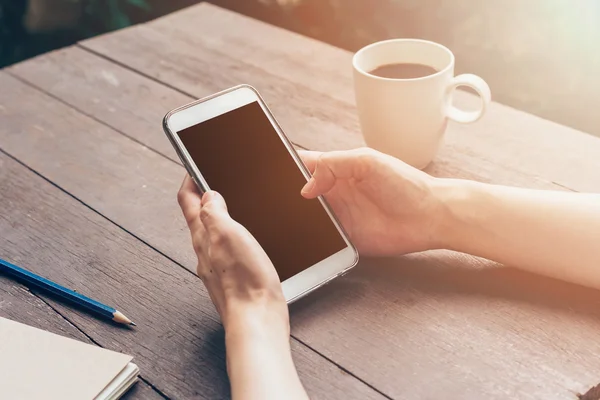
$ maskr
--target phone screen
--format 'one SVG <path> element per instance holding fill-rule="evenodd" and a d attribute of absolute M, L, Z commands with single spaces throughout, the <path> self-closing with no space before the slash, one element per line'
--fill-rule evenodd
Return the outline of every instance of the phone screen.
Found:
<path fill-rule="evenodd" d="M 299 194 L 306 180 L 258 102 L 254 102 L 178 132 L 180 138 L 210 188 L 222 194 L 226 201 L 230 215 L 252 233 L 270 258 L 283 281 L 342 250 L 348 246 L 318 200 L 307 200 Z"/>

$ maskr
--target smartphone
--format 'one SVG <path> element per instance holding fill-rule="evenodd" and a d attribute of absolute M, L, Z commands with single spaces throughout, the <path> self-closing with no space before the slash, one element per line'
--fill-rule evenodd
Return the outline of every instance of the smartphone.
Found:
<path fill-rule="evenodd" d="M 164 130 L 188 172 L 202 193 L 212 189 L 224 196 L 231 217 L 244 226 L 259 242 L 273 263 L 279 275 L 287 302 L 291 303 L 346 272 L 358 263 L 358 253 L 324 198 L 308 200 L 301 196 L 301 189 L 310 177 L 309 172 L 257 91 L 252 86 L 240 85 L 168 112 L 163 121 Z"/>

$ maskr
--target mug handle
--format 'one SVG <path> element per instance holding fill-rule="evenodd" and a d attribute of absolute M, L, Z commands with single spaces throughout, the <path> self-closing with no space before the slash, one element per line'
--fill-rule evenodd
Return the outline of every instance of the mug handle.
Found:
<path fill-rule="evenodd" d="M 471 74 L 462 74 L 453 78 L 446 91 L 449 100 L 449 104 L 447 112 L 447 117 L 452 120 L 459 123 L 471 123 L 480 119 L 484 114 L 491 101 L 491 92 L 489 87 L 485 81 L 478 76 Z M 481 105 L 479 110 L 473 111 L 467 111 L 461 110 L 452 105 L 452 95 L 455 89 L 460 86 L 467 86 L 475 90 L 481 99 Z"/>

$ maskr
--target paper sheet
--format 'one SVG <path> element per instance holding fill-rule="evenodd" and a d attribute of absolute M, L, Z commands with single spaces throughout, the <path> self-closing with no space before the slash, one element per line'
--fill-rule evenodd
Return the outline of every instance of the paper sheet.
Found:
<path fill-rule="evenodd" d="M 49 399 L 74 400 L 93 399 L 128 365 L 132 357 L 51 333 L 0 317 L 0 398 L 27 400 Z"/>

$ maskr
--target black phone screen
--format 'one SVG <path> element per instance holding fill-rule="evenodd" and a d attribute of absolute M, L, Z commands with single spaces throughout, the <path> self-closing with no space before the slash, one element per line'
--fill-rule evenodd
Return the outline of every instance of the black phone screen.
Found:
<path fill-rule="evenodd" d="M 258 102 L 254 102 L 178 132 L 180 138 L 210 188 L 222 194 L 226 201 L 230 215 L 252 233 L 272 261 L 282 281 L 302 271 L 345 248 L 346 243 L 318 200 L 307 200 L 299 194 L 306 180 Z"/>

